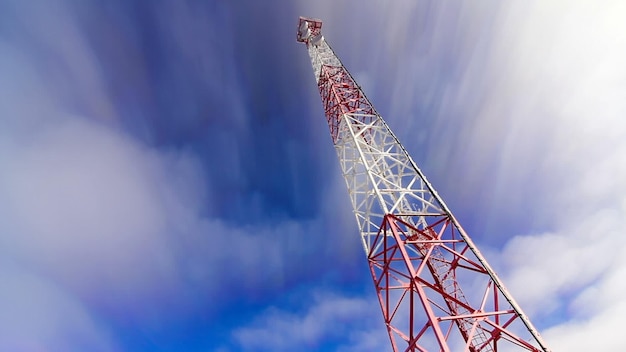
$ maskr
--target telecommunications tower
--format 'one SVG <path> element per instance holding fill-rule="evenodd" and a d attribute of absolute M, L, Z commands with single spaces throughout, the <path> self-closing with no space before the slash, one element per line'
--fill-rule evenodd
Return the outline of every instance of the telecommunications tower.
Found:
<path fill-rule="evenodd" d="M 466 351 L 471 352 L 550 351 L 538 332 L 442 200 L 322 36 L 320 20 L 300 17 L 296 40 L 305 43 L 311 60 L 332 140 L 338 156 L 346 183 L 393 351 Z"/>

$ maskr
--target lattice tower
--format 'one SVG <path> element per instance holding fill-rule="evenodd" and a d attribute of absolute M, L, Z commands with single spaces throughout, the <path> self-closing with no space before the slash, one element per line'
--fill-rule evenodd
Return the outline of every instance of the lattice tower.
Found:
<path fill-rule="evenodd" d="M 363 246 L 369 265 L 393 351 L 469 351 L 473 352 L 538 351 L 550 351 L 540 335 L 440 197 L 335 54 L 321 34 L 322 21 L 300 17 L 296 39 L 306 44 L 319 90 L 326 118 L 349 193 Z"/>

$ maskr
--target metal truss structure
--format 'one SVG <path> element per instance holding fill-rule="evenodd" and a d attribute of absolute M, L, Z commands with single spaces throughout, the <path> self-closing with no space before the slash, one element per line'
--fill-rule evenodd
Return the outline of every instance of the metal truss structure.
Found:
<path fill-rule="evenodd" d="M 320 20 L 300 17 L 298 27 L 297 40 L 306 44 L 311 60 L 327 121 L 352 203 L 364 249 L 366 253 L 393 351 L 468 351 L 472 352 L 549 351 L 542 338 L 442 200 L 322 36 Z"/>

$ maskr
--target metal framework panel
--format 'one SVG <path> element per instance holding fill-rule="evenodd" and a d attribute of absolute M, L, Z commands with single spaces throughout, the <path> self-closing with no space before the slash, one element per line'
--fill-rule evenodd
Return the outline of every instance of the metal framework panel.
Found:
<path fill-rule="evenodd" d="M 347 187 L 392 347 L 394 351 L 545 351 L 549 350 L 536 329 L 502 284 L 500 280 L 404 148 L 335 54 L 321 34 L 322 21 L 300 17 L 298 27 L 297 40 L 307 45 L 326 118 Z"/>

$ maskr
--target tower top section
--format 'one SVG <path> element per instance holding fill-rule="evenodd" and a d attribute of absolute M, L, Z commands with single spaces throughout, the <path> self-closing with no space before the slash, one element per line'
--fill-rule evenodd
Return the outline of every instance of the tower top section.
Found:
<path fill-rule="evenodd" d="M 310 42 L 316 43 L 322 38 L 321 33 L 322 21 L 318 19 L 308 18 L 300 16 L 299 19 L 297 35 L 297 41 L 307 43 L 307 47 Z"/>

